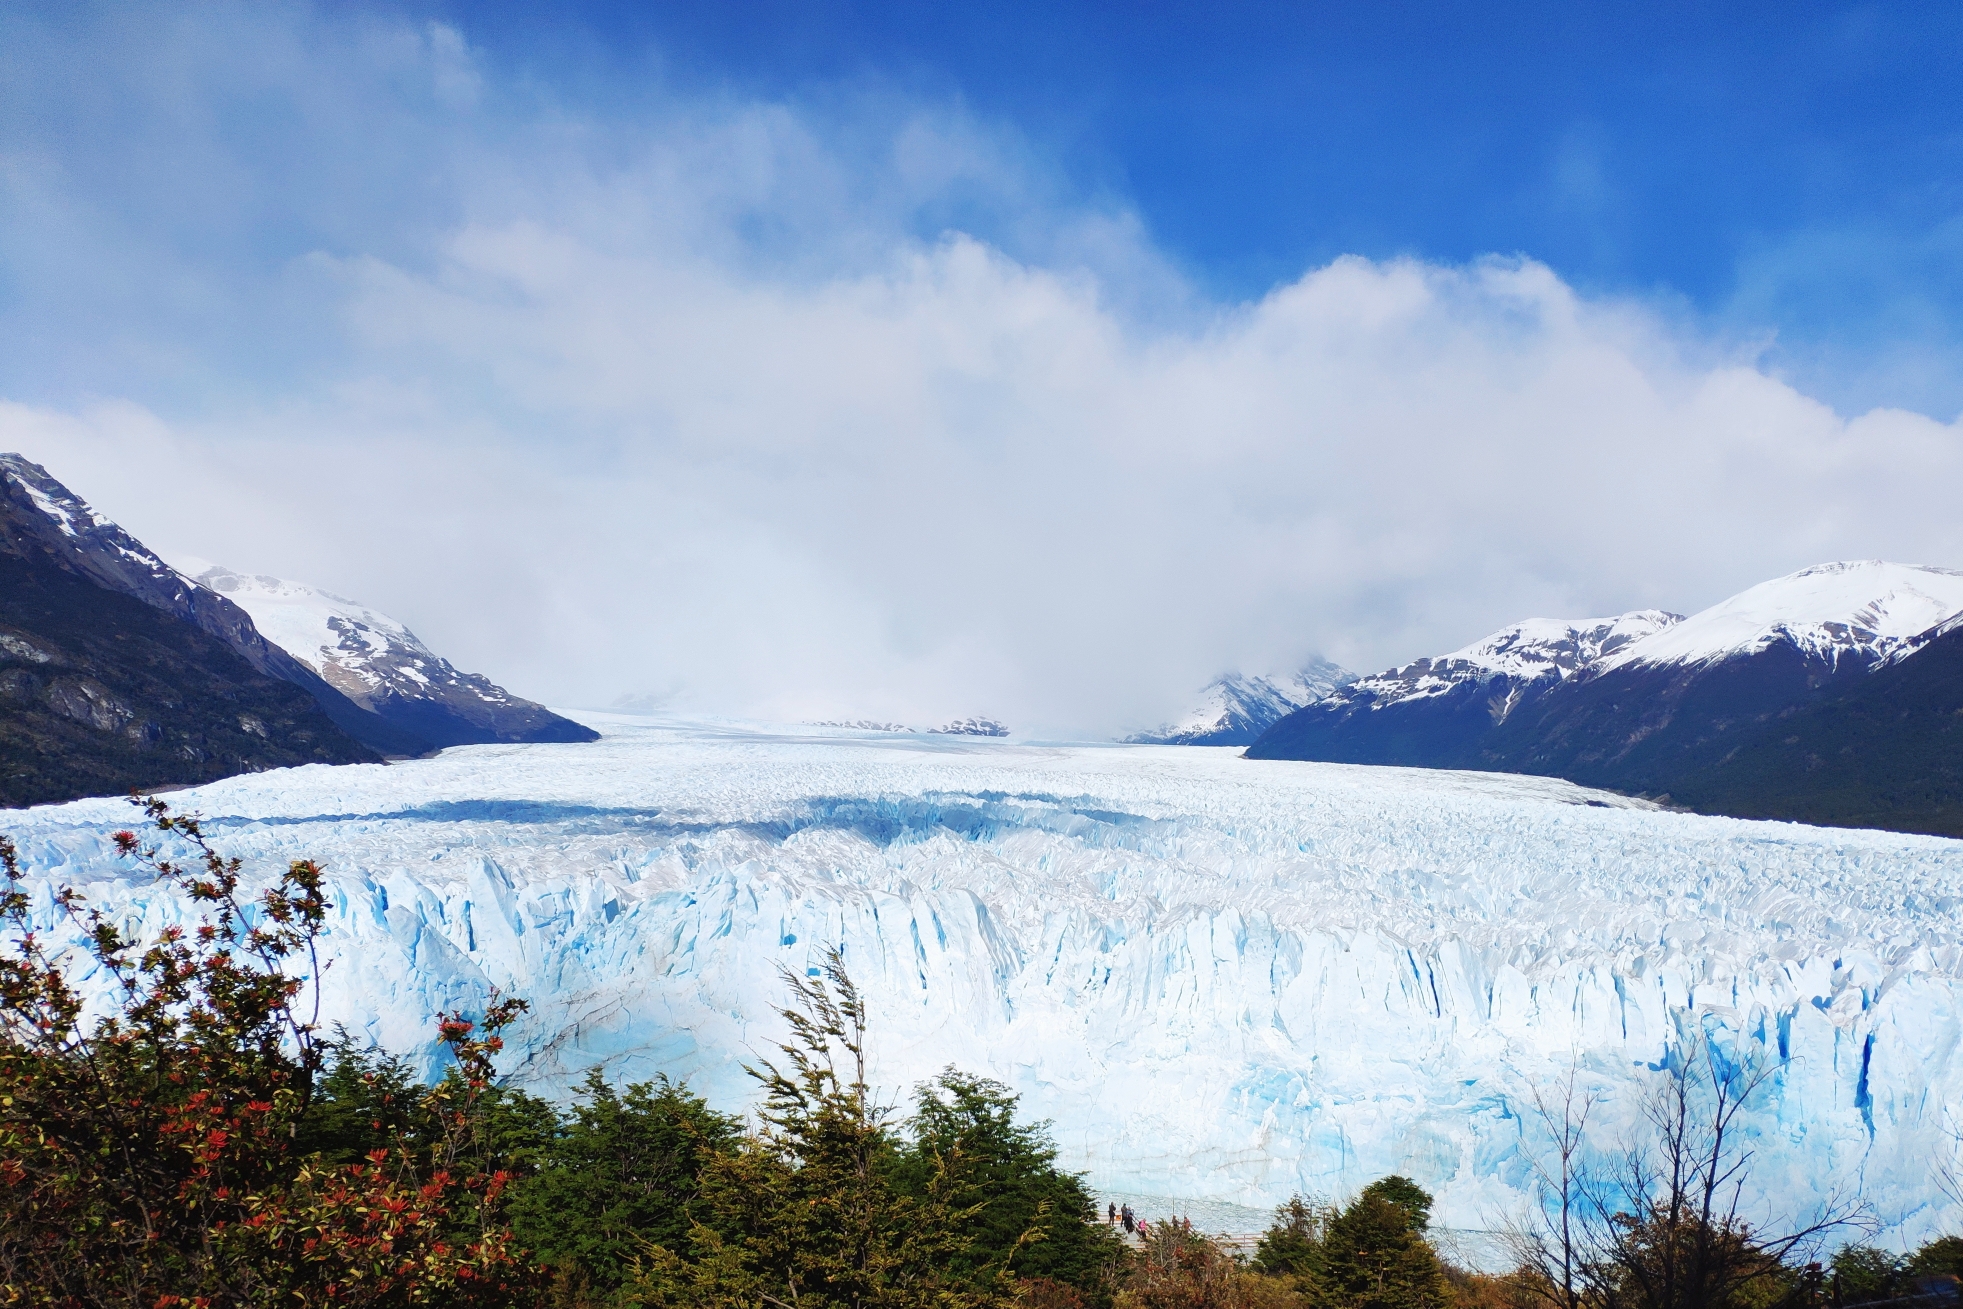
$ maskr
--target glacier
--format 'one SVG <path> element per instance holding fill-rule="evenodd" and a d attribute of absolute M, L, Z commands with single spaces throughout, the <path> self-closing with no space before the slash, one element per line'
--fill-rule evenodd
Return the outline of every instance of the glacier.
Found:
<path fill-rule="evenodd" d="M 1897 1244 L 1963 1221 L 1932 1183 L 1932 1169 L 1957 1162 L 1956 1114 L 1963 1111 L 1963 841 L 1695 816 L 1541 777 L 1245 760 L 1216 747 L 1028 743 L 581 713 L 598 743 L 470 746 L 391 765 L 315 766 L 236 777 L 169 797 L 203 816 L 218 846 L 263 870 L 303 856 L 325 864 L 334 896 L 322 983 L 325 1019 L 435 1066 L 431 1014 L 480 1008 L 494 988 L 532 1003 L 507 1052 L 516 1083 L 563 1096 L 596 1064 L 618 1080 L 673 1074 L 729 1110 L 754 1101 L 742 1064 L 770 1055 L 783 1034 L 781 969 L 812 970 L 833 945 L 871 999 L 872 1075 L 890 1101 L 950 1063 L 1006 1081 L 1053 1130 L 1065 1160 L 1107 1191 L 1264 1207 L 1300 1191 L 1336 1197 L 1396 1170 L 1435 1190 L 1442 1224 L 1490 1230 L 1521 1209 L 1545 1135 L 1530 1096 L 1573 1075 L 1602 1096 L 1594 1148 L 1614 1150 L 1646 1087 L 1696 1037 L 1777 1070 L 1750 1123 L 1764 1203 L 1790 1205 L 1858 1185 Z M 138 816 L 122 801 L 87 800 L 6 814 L 44 916 L 55 884 L 72 884 L 137 930 L 155 932 L 186 909 L 114 856 L 110 834 Z"/>

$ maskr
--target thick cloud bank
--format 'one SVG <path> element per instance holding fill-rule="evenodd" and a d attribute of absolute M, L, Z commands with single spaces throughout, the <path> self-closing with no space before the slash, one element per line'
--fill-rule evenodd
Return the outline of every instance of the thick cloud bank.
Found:
<path fill-rule="evenodd" d="M 769 716 L 927 720 L 980 711 L 1038 730 L 1109 731 L 1156 722 L 1223 667 L 1277 667 L 1315 651 L 1364 669 L 1450 647 L 1515 618 L 1701 606 L 1763 578 L 1839 556 L 1962 565 L 1963 428 L 1900 411 L 1841 417 L 1649 305 L 1588 299 L 1530 258 L 1455 267 L 1339 260 L 1248 304 L 1210 304 L 1182 280 L 1123 206 L 1070 188 L 1006 130 L 944 107 L 864 92 L 814 106 L 656 89 L 630 108 L 581 106 L 472 56 L 467 33 L 323 19 L 296 10 L 163 21 L 142 52 L 170 70 L 60 118 L 24 118 L 5 181 L 22 221 L 8 330 L 38 334 L 41 370 L 8 369 L 0 435 L 156 546 L 318 583 L 396 614 L 439 650 L 536 698 L 591 705 L 632 693 Z M 100 77 L 139 53 L 93 29 L 20 28 L 16 96 L 60 90 L 62 49 L 86 51 Z M 135 150 L 180 161 L 179 171 L 114 167 Z"/>

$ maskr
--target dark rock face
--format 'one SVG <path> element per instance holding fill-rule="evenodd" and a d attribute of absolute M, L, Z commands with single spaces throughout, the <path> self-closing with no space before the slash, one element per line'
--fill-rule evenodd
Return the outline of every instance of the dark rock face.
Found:
<path fill-rule="evenodd" d="M 1686 776 L 1722 766 L 1738 746 L 1786 713 L 1855 688 L 1868 674 L 1859 660 L 1828 662 L 1781 641 L 1750 655 L 1740 655 L 1709 664 L 1628 664 L 1570 684 L 1491 733 L 1480 743 L 1478 766 L 1564 777 L 1581 783 L 1655 795 L 1675 792 Z"/>
<path fill-rule="evenodd" d="M 1246 750 L 1246 757 L 1256 759 L 1309 759 L 1318 761 L 1393 766 L 1451 768 L 1492 768 L 1485 745 L 1499 720 L 1512 717 L 1562 683 L 1553 677 L 1523 678 L 1498 673 L 1482 679 L 1455 680 L 1447 688 L 1421 698 L 1395 699 L 1374 697 L 1356 687 L 1305 707 L 1277 721 Z"/>
<path fill-rule="evenodd" d="M 1463 683 L 1435 696 L 1382 705 L 1335 699 L 1308 706 L 1278 723 L 1247 751 L 1248 757 L 1485 770 L 1557 776 L 1586 785 L 1655 797 L 1697 812 L 1963 836 L 1963 625 L 1877 667 L 1858 657 L 1827 658 L 1780 640 L 1751 653 L 1699 663 L 1630 663 L 1561 680 L 1512 686 L 1503 678 Z"/>
<path fill-rule="evenodd" d="M 1701 812 L 1963 837 L 1963 625 L 1952 625 L 1908 657 L 1834 686 L 1829 693 L 1765 716 L 1746 730 L 1732 733 L 1721 754 L 1712 749 L 1685 760 L 1669 778 L 1668 796 L 1673 802 Z"/>
<path fill-rule="evenodd" d="M 1569 621 L 1533 619 L 1505 628 L 1464 649 L 1348 682 L 1276 723 L 1246 752 L 1250 758 L 1299 759 L 1379 765 L 1478 769 L 1500 767 L 1490 743 L 1502 728 L 1529 720 L 1545 699 L 1641 640 L 1682 621 L 1676 614 L 1642 609 L 1610 618 Z"/>
<path fill-rule="evenodd" d="M 223 641 L 180 618 L 112 590 L 0 537 L 0 805 L 15 807 L 168 785 L 200 783 L 239 773 L 300 764 L 378 761 L 378 755 L 337 728 L 306 691 L 254 667 Z"/>
<path fill-rule="evenodd" d="M 0 541 L 16 556 L 46 561 L 106 591 L 129 597 L 178 619 L 223 643 L 260 673 L 301 687 L 343 732 L 384 755 L 419 755 L 432 749 L 428 742 L 359 708 L 288 652 L 264 639 L 245 610 L 209 589 L 188 582 L 116 523 L 101 516 L 38 465 L 16 454 L 0 454 Z"/>
<path fill-rule="evenodd" d="M 514 743 L 577 743 L 597 740 L 600 734 L 534 703 L 506 695 L 501 701 L 486 694 L 454 693 L 450 695 L 413 697 L 390 693 L 374 697 L 371 711 L 394 727 L 441 747 L 475 744 Z M 498 690 L 489 680 L 473 674 L 456 674 L 456 682 L 468 687 L 473 681 L 493 691 Z"/>

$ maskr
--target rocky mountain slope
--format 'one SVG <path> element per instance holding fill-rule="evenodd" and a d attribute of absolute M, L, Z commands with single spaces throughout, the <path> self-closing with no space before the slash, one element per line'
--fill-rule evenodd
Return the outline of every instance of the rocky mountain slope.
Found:
<path fill-rule="evenodd" d="M 1275 724 L 1248 750 L 1251 758 L 1307 758 L 1335 762 L 1442 767 L 1480 767 L 1483 744 L 1495 728 L 1594 665 L 1681 621 L 1676 615 L 1646 609 L 1608 618 L 1572 620 L 1531 619 L 1511 626 L 1456 651 L 1355 680 Z"/>
<path fill-rule="evenodd" d="M 1538 773 L 1660 798 L 1707 812 L 1874 824 L 1963 836 L 1963 796 L 1944 743 L 1954 743 L 1939 708 L 1959 694 L 1945 625 L 1963 612 L 1963 572 L 1874 561 L 1823 564 L 1761 584 L 1682 621 L 1655 624 L 1650 632 L 1584 658 L 1567 674 L 1513 700 L 1513 687 L 1470 676 L 1443 690 L 1397 673 L 1358 683 L 1352 694 L 1382 681 L 1406 684 L 1406 695 L 1387 694 L 1337 713 L 1327 702 L 1283 721 L 1248 751 L 1255 758 L 1296 758 Z"/>
<path fill-rule="evenodd" d="M 379 761 L 380 756 L 339 729 L 306 690 L 256 668 L 224 641 L 186 619 L 104 586 L 18 528 L 21 509 L 0 486 L 0 806 L 13 807 L 205 781 L 234 774 L 300 764 Z"/>
<path fill-rule="evenodd" d="M 219 640 L 257 671 L 304 689 L 342 732 L 385 756 L 426 753 L 430 744 L 355 705 L 301 661 L 263 637 L 245 611 L 222 596 L 186 578 L 106 516 L 101 515 L 36 464 L 17 454 L 0 454 L 1 528 L 18 549 L 48 560 L 100 588 L 136 600 L 180 620 Z"/>
<path fill-rule="evenodd" d="M 502 742 L 578 742 L 598 739 L 594 731 L 504 690 L 481 675 L 462 672 L 427 647 L 403 623 L 357 602 L 296 582 L 265 575 L 248 575 L 201 560 L 185 560 L 183 571 L 201 587 L 223 597 L 246 612 L 261 635 L 301 663 L 358 706 L 396 728 L 435 747 Z"/>
<path fill-rule="evenodd" d="M 1329 661 L 1315 658 L 1294 673 L 1274 676 L 1253 676 L 1236 673 L 1225 674 L 1203 688 L 1192 709 L 1177 721 L 1125 739 L 1131 743 L 1196 745 L 1248 745 L 1286 715 L 1322 698 L 1354 679 L 1354 674 Z"/>

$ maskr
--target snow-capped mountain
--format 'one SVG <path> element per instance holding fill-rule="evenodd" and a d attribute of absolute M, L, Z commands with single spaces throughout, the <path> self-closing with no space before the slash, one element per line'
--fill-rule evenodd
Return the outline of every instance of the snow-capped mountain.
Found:
<path fill-rule="evenodd" d="M 342 733 L 383 754 L 421 753 L 429 746 L 350 702 L 305 664 L 262 636 L 248 614 L 229 600 L 183 576 L 109 518 L 98 513 L 38 465 L 16 453 L 0 454 L 0 481 L 7 503 L 5 529 L 15 550 L 69 572 L 105 590 L 140 601 L 221 641 L 258 672 L 303 688 Z"/>
<path fill-rule="evenodd" d="M 1658 610 L 1640 610 L 1608 618 L 1569 620 L 1533 618 L 1508 627 L 1463 648 L 1435 658 L 1422 659 L 1388 672 L 1355 680 L 1342 693 L 1343 699 L 1378 711 L 1403 702 L 1444 696 L 1468 684 L 1483 687 L 1503 682 L 1508 694 L 1492 709 L 1496 720 L 1503 720 L 1527 688 L 1545 689 L 1622 654 L 1635 644 L 1682 622 L 1681 616 Z"/>
<path fill-rule="evenodd" d="M 1917 638 L 1963 611 L 1963 571 L 1871 560 L 1822 564 L 1750 588 L 1603 659 L 1597 673 L 1623 666 L 1707 665 L 1762 653 L 1778 645 L 1787 645 L 1803 657 L 1834 669 L 1849 661 L 1867 668 L 1913 645 Z"/>
<path fill-rule="evenodd" d="M 1249 750 L 1250 756 L 1531 772 L 1646 794 L 1713 811 L 1818 818 L 1852 812 L 1839 802 L 1822 809 L 1827 791 L 1854 785 L 1891 749 L 1885 733 L 1863 735 L 1863 748 L 1830 768 L 1820 759 L 1798 777 L 1769 760 L 1767 741 L 1798 748 L 1801 739 L 1779 726 L 1788 715 L 1853 694 L 1872 671 L 1912 659 L 1963 612 L 1963 571 L 1872 561 L 1828 563 L 1761 584 L 1682 620 L 1650 610 L 1571 634 L 1527 623 L 1460 651 L 1366 679 L 1278 724 Z M 1963 814 L 1945 818 L 1944 800 L 1927 788 L 1900 820 L 1918 830 L 1963 832 Z M 1760 781 L 1747 785 L 1737 770 L 1748 756 Z"/>
<path fill-rule="evenodd" d="M 929 729 L 930 734 L 1003 738 L 1011 734 L 1007 726 L 996 720 L 983 716 L 971 716 L 953 720 L 936 728 Z"/>
<path fill-rule="evenodd" d="M 595 732 L 511 694 L 481 675 L 461 672 L 428 648 L 403 623 L 357 602 L 299 583 L 270 576 L 243 574 L 208 561 L 185 559 L 181 571 L 248 612 L 259 633 L 301 661 L 356 704 L 437 747 L 500 742 L 596 740 Z"/>
<path fill-rule="evenodd" d="M 838 946 L 870 1005 L 870 1079 L 888 1104 L 950 1063 L 1012 1085 L 1032 1119 L 1050 1118 L 1066 1164 L 1112 1190 L 1274 1205 L 1296 1191 L 1334 1197 L 1395 1171 L 1435 1192 L 1439 1224 L 1493 1229 L 1517 1210 L 1550 1146 L 1531 1099 L 1574 1074 L 1593 1099 L 1587 1162 L 1611 1158 L 1659 1076 L 1697 1038 L 1771 1072 L 1738 1121 L 1760 1189 L 1791 1214 L 1854 1178 L 1893 1240 L 1916 1242 L 1963 1219 L 1929 1181 L 1934 1168 L 1963 1163 L 1944 1111 L 1963 1103 L 1963 959 L 1954 929 L 1963 893 L 1963 841 L 1695 817 L 1547 778 L 1246 762 L 1215 751 L 1046 746 L 765 732 L 645 721 L 614 724 L 596 744 L 450 753 L 388 767 L 297 769 L 237 778 L 176 797 L 256 873 L 311 856 L 330 876 L 323 1021 L 439 1065 L 429 1039 L 439 1009 L 479 1010 L 494 987 L 533 1006 L 507 1037 L 510 1071 L 527 1090 L 563 1095 L 596 1065 L 615 1083 L 672 1074 L 727 1111 L 757 1103 L 741 1065 L 782 1038 L 780 967 L 803 971 Z M 112 854 L 128 805 L 100 799 L 9 816 L 43 914 L 48 884 L 73 883 L 115 920 L 157 930 L 184 910 Z"/>
<path fill-rule="evenodd" d="M 1317 658 L 1292 673 L 1273 676 L 1253 676 L 1230 672 L 1204 687 L 1192 709 L 1178 721 L 1126 738 L 1129 743 L 1197 745 L 1248 745 L 1281 718 L 1323 697 L 1354 679 L 1354 675 L 1332 662 Z"/>
<path fill-rule="evenodd" d="M 1676 614 L 1644 609 L 1612 617 L 1571 620 L 1529 618 L 1458 650 L 1352 681 L 1273 725 L 1248 751 L 1254 758 L 1314 758 L 1334 762 L 1464 767 L 1478 766 L 1478 744 L 1492 728 L 1555 688 L 1681 621 Z"/>

